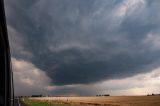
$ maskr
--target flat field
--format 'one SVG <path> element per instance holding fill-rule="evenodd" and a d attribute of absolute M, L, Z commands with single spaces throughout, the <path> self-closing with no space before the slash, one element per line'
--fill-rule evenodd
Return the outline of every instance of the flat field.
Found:
<path fill-rule="evenodd" d="M 106 97 L 39 97 L 29 98 L 33 100 L 48 101 L 53 101 L 51 102 L 57 101 L 61 101 L 70 103 L 74 104 L 73 103 L 77 106 L 93 106 L 97 105 L 102 106 L 160 106 L 160 96 L 110 96 Z"/>

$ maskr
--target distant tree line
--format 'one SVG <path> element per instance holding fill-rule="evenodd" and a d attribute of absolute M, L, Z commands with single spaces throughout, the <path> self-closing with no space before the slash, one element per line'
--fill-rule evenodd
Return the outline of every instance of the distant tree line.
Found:
<path fill-rule="evenodd" d="M 103 94 L 105 95 L 101 94 L 103 95 L 95 95 L 98 96 L 111 96 L 108 94 Z"/>
<path fill-rule="evenodd" d="M 33 95 L 30 97 L 43 97 L 43 95 L 39 94 L 41 95 Z"/>
<path fill-rule="evenodd" d="M 153 94 L 147 94 L 147 96 L 160 96 L 160 94 L 156 94 L 152 93 Z"/>

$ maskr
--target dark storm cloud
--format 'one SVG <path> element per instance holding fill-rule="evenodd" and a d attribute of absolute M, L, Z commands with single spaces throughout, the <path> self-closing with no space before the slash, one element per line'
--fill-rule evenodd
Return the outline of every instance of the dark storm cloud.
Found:
<path fill-rule="evenodd" d="M 10 39 L 13 44 L 11 45 L 12 56 L 19 59 L 23 59 L 30 62 L 40 69 L 46 72 L 47 74 L 52 80 L 55 85 L 80 84 L 94 83 L 100 81 L 108 79 L 121 78 L 132 76 L 143 72 L 147 72 L 153 68 L 157 67 L 160 62 L 159 49 L 152 49 L 152 42 L 149 41 L 154 41 L 154 35 L 152 35 L 152 40 L 147 36 L 153 32 L 157 33 L 160 27 L 158 23 L 160 22 L 158 14 L 159 7 L 157 5 L 159 1 L 153 1 L 151 2 L 140 0 L 131 1 L 127 0 L 60 0 L 13 0 L 11 1 L 7 0 L 6 5 L 8 26 L 10 27 L 19 33 L 15 36 L 21 37 L 22 41 L 14 40 L 11 36 Z M 22 49 L 17 49 L 18 47 L 13 47 L 14 43 L 18 46 Z"/>
<path fill-rule="evenodd" d="M 66 95 L 77 96 L 77 94 L 80 96 L 87 96 L 85 95 L 94 96 L 97 94 L 98 94 L 98 92 L 92 89 L 89 89 L 89 87 L 86 87 L 82 85 L 79 85 L 75 86 L 71 86 L 67 87 L 67 86 L 58 87 L 52 91 L 52 94 L 57 95 Z M 85 93 L 84 91 L 85 88 Z"/>

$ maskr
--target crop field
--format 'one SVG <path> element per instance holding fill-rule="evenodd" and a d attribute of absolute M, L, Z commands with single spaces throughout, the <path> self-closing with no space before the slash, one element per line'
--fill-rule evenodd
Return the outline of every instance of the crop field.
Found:
<path fill-rule="evenodd" d="M 60 104 L 63 104 L 67 106 L 160 106 L 160 96 L 109 96 L 107 97 L 39 97 L 29 98 L 30 100 L 34 101 L 49 102 L 56 103 L 63 102 Z M 56 106 L 61 106 L 57 104 Z M 34 106 L 33 104 L 32 106 Z M 46 104 L 45 106 L 47 106 Z"/>

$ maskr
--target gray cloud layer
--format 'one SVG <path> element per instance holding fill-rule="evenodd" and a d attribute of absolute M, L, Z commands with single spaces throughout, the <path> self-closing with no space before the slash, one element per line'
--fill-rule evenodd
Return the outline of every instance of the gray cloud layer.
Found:
<path fill-rule="evenodd" d="M 140 73 L 147 72 L 159 65 L 160 61 L 159 51 L 160 49 L 160 39 L 159 35 L 160 27 L 159 23 L 160 21 L 159 9 L 160 11 L 159 0 L 151 1 L 147 0 L 78 0 L 14 0 L 10 1 L 6 0 L 6 10 L 9 34 L 11 45 L 12 56 L 17 59 L 22 59 L 30 62 L 41 70 L 45 71 L 48 76 L 52 79 L 52 83 L 56 85 L 83 84 L 93 83 L 109 79 L 122 78 L 132 76 Z"/>

